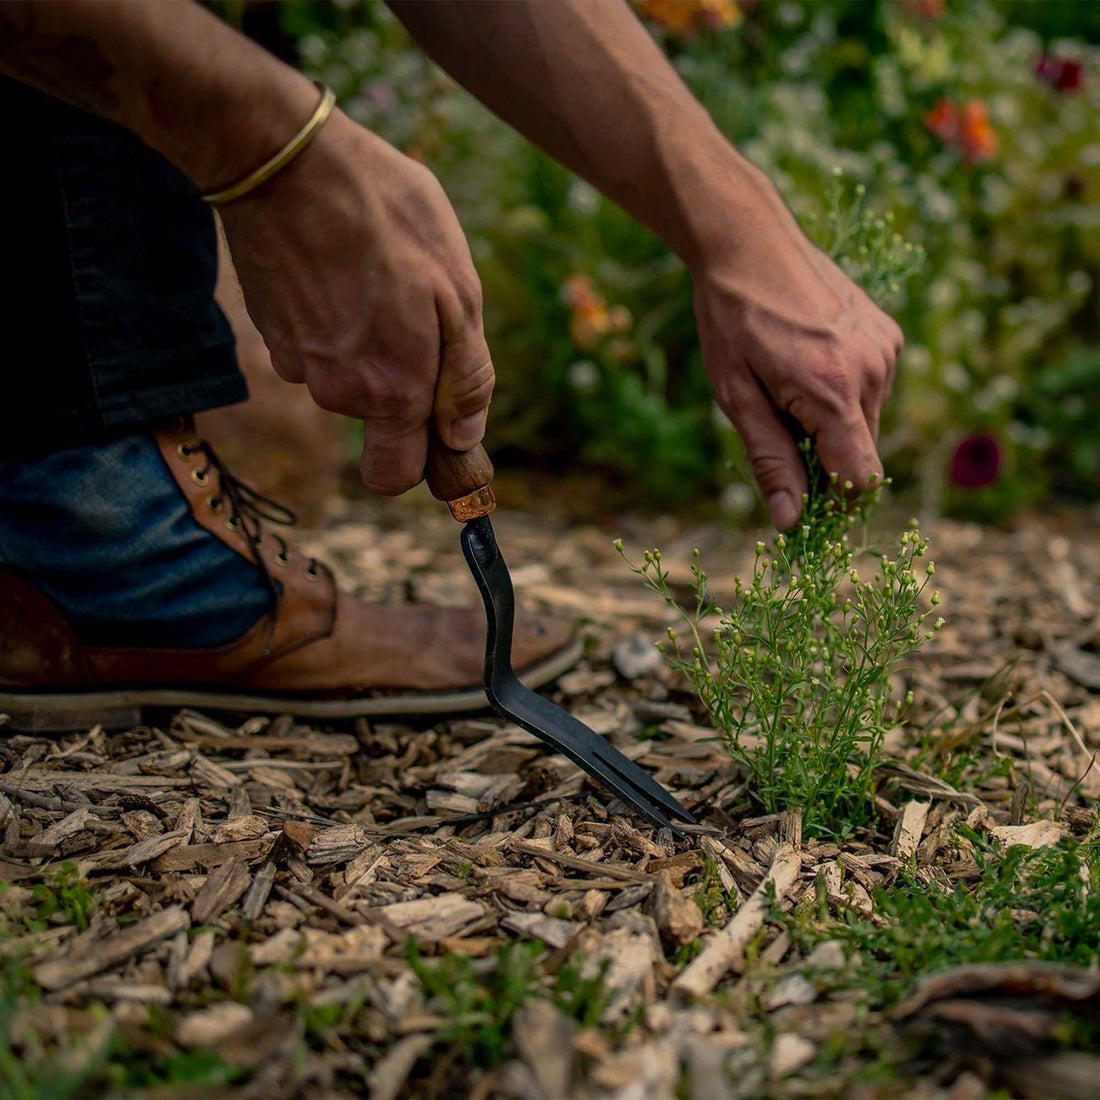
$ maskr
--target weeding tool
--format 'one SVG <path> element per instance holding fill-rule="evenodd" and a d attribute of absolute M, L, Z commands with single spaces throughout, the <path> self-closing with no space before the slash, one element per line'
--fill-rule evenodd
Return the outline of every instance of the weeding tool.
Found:
<path fill-rule="evenodd" d="M 511 661 L 514 614 L 514 593 L 509 571 L 499 548 L 489 516 L 496 506 L 492 489 L 493 467 L 482 445 L 465 452 L 454 452 L 433 437 L 429 450 L 426 481 L 434 497 L 446 503 L 455 519 L 463 523 L 459 543 L 484 603 L 487 620 L 487 634 L 484 685 L 489 703 L 500 715 L 524 728 L 567 757 L 652 824 L 675 829 L 677 822 L 696 825 L 698 820 L 644 770 L 569 713 L 524 686 L 515 675 Z"/>

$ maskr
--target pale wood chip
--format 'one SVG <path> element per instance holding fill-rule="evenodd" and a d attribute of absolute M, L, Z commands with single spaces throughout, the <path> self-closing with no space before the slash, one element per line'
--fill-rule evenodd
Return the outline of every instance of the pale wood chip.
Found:
<path fill-rule="evenodd" d="M 276 874 L 276 865 L 269 861 L 262 866 L 253 879 L 241 904 L 242 914 L 246 920 L 251 921 L 257 920 L 266 906 Z"/>
<path fill-rule="evenodd" d="M 85 830 L 89 823 L 97 818 L 89 808 L 80 808 L 31 838 L 26 845 L 27 854 L 31 857 L 47 857 L 55 854 L 64 841 Z"/>
<path fill-rule="evenodd" d="M 200 753 L 195 753 L 190 769 L 191 778 L 196 785 L 217 789 L 229 790 L 239 785 L 241 780 L 225 767 L 208 759 Z"/>
<path fill-rule="evenodd" d="M 143 1004 L 170 1004 L 173 999 L 173 992 L 161 984 L 127 981 L 114 978 L 98 978 L 83 983 L 73 992 L 78 992 L 83 996 L 111 1002 L 129 1002 Z"/>
<path fill-rule="evenodd" d="M 186 911 L 180 907 L 172 907 L 158 912 L 140 922 L 100 939 L 83 943 L 66 954 L 43 962 L 33 968 L 34 980 L 46 990 L 56 990 L 120 964 L 156 945 L 162 940 L 190 926 L 191 921 Z"/>
<path fill-rule="evenodd" d="M 772 864 L 765 878 L 727 925 L 709 941 L 703 951 L 673 982 L 673 989 L 686 996 L 700 997 L 710 992 L 721 978 L 729 971 L 739 972 L 744 965 L 743 955 L 744 949 L 762 926 L 771 904 L 767 891 L 770 884 L 777 899 L 782 899 L 792 887 L 801 868 L 801 858 L 792 846 L 782 845 L 776 850 Z"/>
<path fill-rule="evenodd" d="M 667 870 L 662 870 L 658 875 L 650 903 L 654 919 L 661 934 L 668 942 L 684 945 L 697 939 L 704 927 L 703 916 L 696 902 L 682 893 L 675 887 Z"/>
<path fill-rule="evenodd" d="M 164 827 L 159 818 L 147 810 L 142 809 L 121 814 L 119 820 L 134 837 L 137 842 L 164 833 Z"/>
<path fill-rule="evenodd" d="M 416 1062 L 430 1050 L 434 1039 L 429 1035 L 419 1034 L 407 1036 L 395 1043 L 373 1068 L 367 1080 L 369 1094 L 373 1100 L 396 1100 L 403 1090 L 408 1077 Z"/>
<path fill-rule="evenodd" d="M 176 1029 L 176 1041 L 182 1046 L 193 1049 L 214 1047 L 229 1035 L 250 1023 L 253 1017 L 252 1010 L 247 1006 L 234 1001 L 223 1001 L 203 1010 L 189 1014 L 182 1019 Z"/>
<path fill-rule="evenodd" d="M 334 890 L 334 899 L 339 902 L 352 897 L 359 891 L 371 885 L 375 880 L 380 870 L 390 866 L 389 859 L 378 846 L 370 846 L 354 857 L 345 869 L 343 882 Z"/>
<path fill-rule="evenodd" d="M 446 936 L 453 936 L 468 924 L 486 912 L 483 906 L 466 898 L 460 894 L 451 893 L 388 905 L 379 909 L 378 914 L 391 925 L 424 942 L 433 943 Z"/>
<path fill-rule="evenodd" d="M 154 861 L 165 853 L 182 844 L 186 840 L 188 833 L 183 830 L 175 830 L 137 842 L 124 850 L 89 857 L 82 865 L 98 871 L 117 870 L 127 868 L 135 868 Z"/>
<path fill-rule="evenodd" d="M 600 877 L 612 878 L 633 883 L 652 884 L 652 876 L 618 864 L 588 860 L 573 856 L 553 849 L 551 839 L 548 846 L 520 840 L 516 840 L 509 845 L 513 850 L 525 854 L 545 858 L 574 870 L 586 871 Z"/>
<path fill-rule="evenodd" d="M 428 791 L 425 796 L 428 808 L 434 812 L 457 815 L 476 814 L 481 812 L 482 804 L 478 799 L 467 795 L 451 791 L 433 789 Z"/>
<path fill-rule="evenodd" d="M 508 931 L 538 939 L 555 949 L 561 948 L 570 942 L 583 925 L 577 922 L 551 917 L 538 913 L 512 912 L 503 917 L 500 922 L 501 927 Z"/>
<path fill-rule="evenodd" d="M 366 833 L 360 826 L 353 824 L 345 824 L 322 830 L 313 837 L 306 854 L 307 862 L 312 866 L 327 866 L 347 862 L 368 846 L 370 841 Z"/>
<path fill-rule="evenodd" d="M 770 1073 L 773 1079 L 777 1080 L 794 1073 L 808 1064 L 816 1056 L 817 1048 L 814 1043 L 794 1033 L 785 1033 L 776 1037 L 772 1048 L 770 1060 Z"/>
<path fill-rule="evenodd" d="M 185 871 L 200 867 L 213 868 L 233 860 L 250 861 L 267 854 L 271 848 L 271 842 L 265 839 L 227 843 L 219 845 L 213 843 L 190 845 L 181 845 L 167 852 L 155 861 L 153 869 L 160 872 Z"/>
<path fill-rule="evenodd" d="M 204 929 L 196 935 L 179 969 L 177 981 L 179 989 L 186 989 L 201 977 L 209 965 L 215 944 L 215 932 L 210 929 Z"/>
<path fill-rule="evenodd" d="M 187 833 L 185 843 L 189 843 L 193 837 L 196 830 L 201 829 L 203 821 L 202 817 L 201 802 L 198 798 L 188 798 L 184 802 L 177 816 L 174 829 Z"/>
<path fill-rule="evenodd" d="M 897 822 L 889 850 L 891 854 L 905 862 L 914 858 L 922 838 L 931 803 L 918 801 L 909 801 L 904 806 Z"/>
<path fill-rule="evenodd" d="M 199 925 L 210 923 L 238 901 L 250 884 L 251 877 L 244 862 L 235 858 L 219 866 L 210 875 L 194 902 L 191 911 L 193 921 Z"/>
<path fill-rule="evenodd" d="M 1006 848 L 1021 845 L 1034 849 L 1053 847 L 1069 834 L 1069 827 L 1064 823 L 1051 820 L 1040 820 L 1024 825 L 993 826 L 989 831 L 992 836 L 1002 842 Z"/>
<path fill-rule="evenodd" d="M 343 973 L 365 968 L 380 957 L 389 944 L 389 937 L 381 927 L 374 925 L 360 924 L 340 934 L 332 934 L 310 929 L 304 933 L 305 948 L 295 960 L 298 966 L 305 968 L 315 968 L 323 972 L 337 971 Z"/>
<path fill-rule="evenodd" d="M 295 929 L 284 928 L 261 943 L 251 945 L 248 950 L 252 965 L 258 967 L 273 965 L 284 965 L 290 962 L 298 951 L 302 942 L 302 934 Z"/>
<path fill-rule="evenodd" d="M 47 769 L 27 768 L 16 773 L 19 787 L 31 791 L 52 791 L 68 787 L 81 792 L 92 790 L 107 793 L 140 789 L 161 789 L 192 786 L 192 779 L 162 776 L 117 776 L 112 773 L 92 772 L 65 772 Z"/>
<path fill-rule="evenodd" d="M 231 818 L 217 827 L 212 838 L 214 843 L 219 844 L 236 841 L 257 839 L 265 835 L 271 827 L 269 820 L 261 816 L 246 813 Z"/>
<path fill-rule="evenodd" d="M 516 1015 L 513 1030 L 518 1054 L 531 1073 L 543 1097 L 550 1098 L 563 1098 L 570 1095 L 573 1075 L 573 1036 L 575 1029 L 574 1023 L 547 1000 L 535 1000 L 524 1005 Z"/>

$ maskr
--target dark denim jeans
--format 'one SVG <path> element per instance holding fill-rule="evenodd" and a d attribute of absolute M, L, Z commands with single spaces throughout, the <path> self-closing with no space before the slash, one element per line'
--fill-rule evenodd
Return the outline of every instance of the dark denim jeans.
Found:
<path fill-rule="evenodd" d="M 257 566 L 232 551 L 198 524 L 150 436 L 136 435 L 104 443 L 65 448 L 32 461 L 0 460 L 0 564 L 23 572 L 59 605 L 84 643 L 104 645 L 191 647 L 215 646 L 237 640 L 269 610 L 273 598 Z"/>
<path fill-rule="evenodd" d="M 0 360 L 4 390 L 0 399 L 0 457 L 25 455 L 141 431 L 150 422 L 242 400 L 248 392 L 237 366 L 232 333 L 213 296 L 218 266 L 213 215 L 189 180 L 130 132 L 6 78 L 0 78 L 0 107 L 12 156 L 0 175 L 5 277 L 0 302 Z"/>
<path fill-rule="evenodd" d="M 0 175 L 0 208 L 4 213 L 5 284 L 0 299 L 0 565 L 20 570 L 59 604 L 82 639 L 91 644 L 211 647 L 237 639 L 269 609 L 272 597 L 257 568 L 198 526 L 149 435 L 140 434 L 155 422 L 242 400 L 248 392 L 237 366 L 232 333 L 213 296 L 218 260 L 213 216 L 190 181 L 130 132 L 13 81 L 0 77 L 0 109 L 15 158 Z"/>

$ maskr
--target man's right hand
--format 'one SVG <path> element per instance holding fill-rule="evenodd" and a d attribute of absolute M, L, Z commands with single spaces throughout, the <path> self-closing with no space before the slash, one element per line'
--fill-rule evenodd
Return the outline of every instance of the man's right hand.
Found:
<path fill-rule="evenodd" d="M 261 188 L 220 211 L 249 312 L 267 343 L 275 370 L 287 381 L 306 384 L 320 407 L 364 420 L 362 472 L 366 487 L 385 495 L 399 494 L 423 478 L 430 430 L 455 450 L 467 450 L 482 439 L 495 375 L 483 332 L 480 285 L 463 232 L 434 174 L 336 111 L 301 157 Z"/>

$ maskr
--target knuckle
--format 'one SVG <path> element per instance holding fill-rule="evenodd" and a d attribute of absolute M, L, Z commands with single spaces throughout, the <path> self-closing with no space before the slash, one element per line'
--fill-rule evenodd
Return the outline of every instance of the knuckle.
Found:
<path fill-rule="evenodd" d="M 426 403 L 422 399 L 421 386 L 406 379 L 398 378 L 389 373 L 379 373 L 375 372 L 365 377 L 360 388 L 360 401 L 364 418 L 374 422 L 384 422 L 393 426 L 400 426 L 423 422 L 431 403 L 430 394 Z"/>
<path fill-rule="evenodd" d="M 890 376 L 890 368 L 886 360 L 880 356 L 873 356 L 868 358 L 864 372 L 864 390 L 872 394 L 879 394 L 885 390 Z"/>
<path fill-rule="evenodd" d="M 407 391 L 388 385 L 375 383 L 363 387 L 362 396 L 366 417 L 373 421 L 381 421 L 399 423 L 409 419 L 413 404 Z"/>
<path fill-rule="evenodd" d="M 838 347 L 834 345 L 821 356 L 811 372 L 808 396 L 827 417 L 834 418 L 842 416 L 854 405 L 856 398 L 856 385 L 850 358 Z"/>
<path fill-rule="evenodd" d="M 480 280 L 475 271 L 471 270 L 466 276 L 456 279 L 455 288 L 460 308 L 466 319 L 472 321 L 481 317 L 483 308 L 483 294 Z"/>
<path fill-rule="evenodd" d="M 495 373 L 491 359 L 487 359 L 481 366 L 458 377 L 448 388 L 445 401 L 461 414 L 476 412 L 488 405 L 491 399 L 495 385 Z"/>

